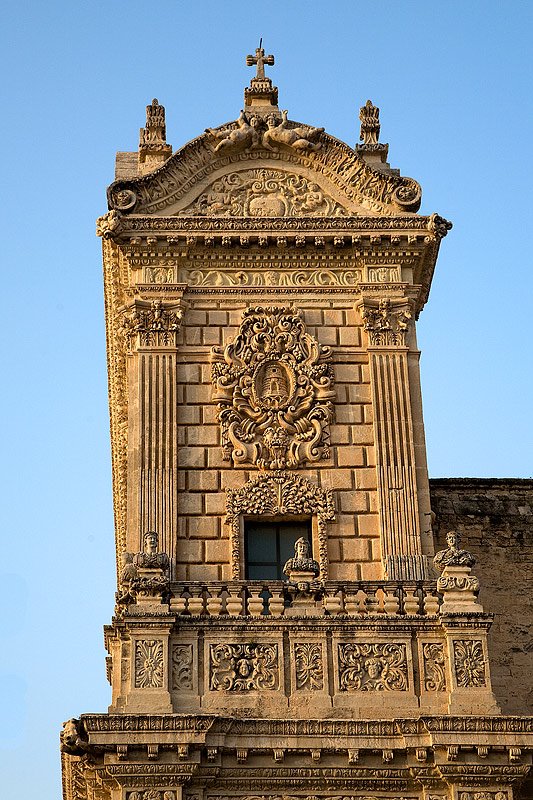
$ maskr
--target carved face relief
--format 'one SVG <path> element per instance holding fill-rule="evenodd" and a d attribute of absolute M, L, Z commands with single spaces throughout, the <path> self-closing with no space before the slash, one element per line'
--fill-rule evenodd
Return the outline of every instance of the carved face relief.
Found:
<path fill-rule="evenodd" d="M 265 469 L 283 469 L 317 461 L 328 456 L 329 426 L 332 416 L 334 395 L 329 348 L 323 347 L 308 334 L 298 311 L 291 307 L 256 307 L 245 310 L 239 332 L 234 341 L 223 348 L 214 347 L 212 351 L 212 367 L 213 399 L 217 404 L 222 433 L 222 444 L 225 460 L 233 460 L 234 464 L 251 463 Z"/>
<path fill-rule="evenodd" d="M 331 197 L 327 196 L 318 184 L 311 182 L 302 176 L 278 170 L 264 169 L 249 169 L 223 176 L 210 185 L 195 201 L 179 213 L 188 215 L 262 217 L 270 218 L 292 216 L 343 216 L 347 214 L 347 210 Z"/>

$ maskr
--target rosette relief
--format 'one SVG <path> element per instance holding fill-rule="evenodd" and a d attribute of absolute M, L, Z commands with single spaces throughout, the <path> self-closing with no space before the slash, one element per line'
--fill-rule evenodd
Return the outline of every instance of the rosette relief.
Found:
<path fill-rule="evenodd" d="M 237 337 L 224 348 L 212 348 L 212 367 L 213 400 L 217 405 L 221 428 L 224 459 L 237 464 L 251 463 L 263 469 L 294 468 L 329 457 L 329 425 L 332 419 L 334 394 L 330 349 L 321 345 L 307 333 L 299 311 L 293 307 L 260 307 L 246 309 Z"/>

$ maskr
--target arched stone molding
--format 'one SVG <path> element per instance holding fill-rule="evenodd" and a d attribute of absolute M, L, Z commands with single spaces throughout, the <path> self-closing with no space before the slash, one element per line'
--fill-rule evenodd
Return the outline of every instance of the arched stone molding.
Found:
<path fill-rule="evenodd" d="M 313 534 L 318 544 L 318 560 L 320 568 L 320 580 L 326 580 L 328 571 L 328 559 L 326 527 L 328 522 L 333 521 L 335 517 L 333 494 L 331 490 L 318 487 L 305 478 L 283 471 L 275 471 L 267 474 L 260 474 L 252 478 L 239 490 L 228 489 L 226 501 L 226 524 L 230 525 L 231 574 L 233 580 L 243 580 L 244 574 L 243 519 L 247 517 L 311 516 L 314 525 Z"/>
<path fill-rule="evenodd" d="M 261 143 L 256 148 L 220 154 L 215 152 L 212 135 L 204 134 L 181 148 L 160 167 L 147 175 L 132 179 L 116 181 L 108 189 L 109 207 L 124 213 L 170 215 L 178 213 L 221 175 L 249 168 L 271 168 L 304 175 L 325 189 L 330 186 L 332 195 L 349 214 L 361 214 L 361 207 L 369 211 L 388 216 L 417 211 L 421 201 L 421 188 L 415 180 L 392 173 L 384 173 L 367 164 L 359 154 L 346 144 L 325 133 L 320 133 L 318 149 L 300 151 L 282 144 L 276 151 L 268 150 Z"/>

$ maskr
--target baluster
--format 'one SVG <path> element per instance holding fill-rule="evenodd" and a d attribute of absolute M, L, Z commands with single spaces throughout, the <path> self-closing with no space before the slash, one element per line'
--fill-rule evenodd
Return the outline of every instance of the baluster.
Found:
<path fill-rule="evenodd" d="M 271 596 L 268 602 L 268 607 L 269 613 L 273 616 L 279 616 L 283 615 L 285 606 L 283 595 L 284 594 L 280 591 L 276 592 L 271 592 Z"/>
<path fill-rule="evenodd" d="M 345 595 L 344 606 L 345 604 L 345 610 L 348 615 L 353 616 L 357 615 L 359 611 L 359 603 L 356 595 L 351 594 L 349 595 Z"/>
<path fill-rule="evenodd" d="M 399 601 L 394 591 L 391 590 L 384 593 L 384 610 L 387 615 L 397 615 L 399 611 L 400 605 Z"/>
<path fill-rule="evenodd" d="M 366 603 L 367 613 L 371 615 L 379 613 L 379 601 L 376 595 L 376 590 L 371 588 L 367 594 L 367 601 Z"/>
<path fill-rule="evenodd" d="M 339 614 L 342 610 L 342 599 L 336 591 L 335 591 L 330 593 L 325 596 L 323 602 L 325 610 L 331 614 Z"/>
<path fill-rule="evenodd" d="M 405 589 L 404 604 L 404 613 L 407 615 L 417 615 L 419 612 L 419 599 L 416 593 L 416 589 Z"/>
<path fill-rule="evenodd" d="M 230 616 L 235 617 L 243 614 L 243 602 L 240 589 L 238 589 L 233 593 L 228 592 L 228 596 L 226 600 L 226 608 Z"/>
<path fill-rule="evenodd" d="M 355 596 L 358 603 L 358 613 L 361 615 L 366 615 L 368 612 L 367 603 L 368 605 L 368 597 L 367 593 L 363 590 L 359 589 Z"/>
<path fill-rule="evenodd" d="M 217 616 L 221 614 L 222 607 L 223 603 L 222 597 L 218 594 L 213 593 L 208 597 L 206 602 L 208 614 L 212 616 Z"/>
<path fill-rule="evenodd" d="M 437 615 L 439 608 L 439 598 L 430 591 L 432 590 L 425 590 L 424 595 L 424 599 L 423 603 L 424 607 L 424 611 L 426 615 Z"/>
<path fill-rule="evenodd" d="M 170 607 L 171 613 L 179 615 L 185 613 L 187 605 L 187 599 L 181 595 L 171 597 L 170 602 Z"/>
<path fill-rule="evenodd" d="M 191 596 L 188 601 L 188 609 L 192 617 L 201 615 L 204 610 L 203 590 L 199 589 L 194 592 Z"/>
<path fill-rule="evenodd" d="M 261 590 L 251 591 L 250 589 L 250 596 L 247 603 L 248 609 L 248 614 L 254 617 L 258 617 L 262 615 L 264 606 L 263 599 L 261 596 Z"/>

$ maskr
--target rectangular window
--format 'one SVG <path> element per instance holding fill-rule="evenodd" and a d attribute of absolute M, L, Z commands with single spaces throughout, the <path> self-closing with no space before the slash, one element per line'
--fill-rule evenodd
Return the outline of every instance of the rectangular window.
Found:
<path fill-rule="evenodd" d="M 246 563 L 246 579 L 253 580 L 286 580 L 287 578 L 283 573 L 283 568 L 288 559 L 294 557 L 294 544 L 298 538 L 303 537 L 309 541 L 310 551 L 312 546 L 311 531 L 311 520 L 279 521 L 267 521 L 256 519 L 246 519 L 244 524 L 245 559 Z"/>

